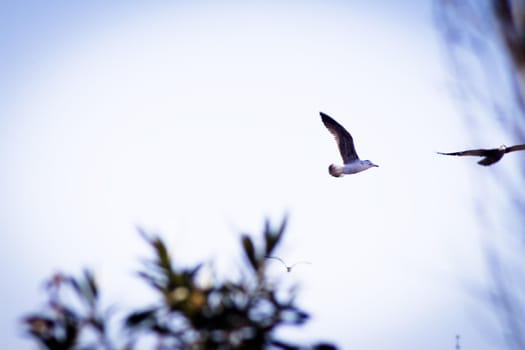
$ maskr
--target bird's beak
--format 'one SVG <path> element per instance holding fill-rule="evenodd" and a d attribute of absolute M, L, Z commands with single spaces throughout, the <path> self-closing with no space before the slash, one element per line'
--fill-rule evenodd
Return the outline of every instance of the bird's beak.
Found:
<path fill-rule="evenodd" d="M 375 164 L 371 164 L 375 167 L 379 167 L 379 165 Z"/>

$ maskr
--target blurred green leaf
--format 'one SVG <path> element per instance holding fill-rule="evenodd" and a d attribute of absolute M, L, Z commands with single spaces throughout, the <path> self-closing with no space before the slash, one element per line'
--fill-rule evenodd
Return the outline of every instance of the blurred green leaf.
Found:
<path fill-rule="evenodd" d="M 265 239 L 265 256 L 270 256 L 279 243 L 283 235 L 286 228 L 287 222 L 287 216 L 285 216 L 280 226 L 276 231 L 272 230 L 270 224 L 268 220 L 265 221 L 264 235 Z"/>
<path fill-rule="evenodd" d="M 86 283 L 86 288 L 92 296 L 93 302 L 98 298 L 98 289 L 95 278 L 93 272 L 85 268 L 84 272 L 84 276 Z"/>
<path fill-rule="evenodd" d="M 166 289 L 165 288 L 164 284 L 160 283 L 157 279 L 146 272 L 141 271 L 136 273 L 138 274 L 138 275 L 147 282 L 150 286 L 159 291 L 163 291 Z"/>
<path fill-rule="evenodd" d="M 242 243 L 246 257 L 247 257 L 251 267 L 256 271 L 258 271 L 259 267 L 258 261 L 256 257 L 255 248 L 253 243 L 251 239 L 248 235 L 243 235 L 242 238 Z"/>
<path fill-rule="evenodd" d="M 128 327 L 133 328 L 139 326 L 144 323 L 146 322 L 150 323 L 154 323 L 153 320 L 156 314 L 158 307 L 148 309 L 134 312 L 128 316 L 125 320 L 125 325 Z"/>
<path fill-rule="evenodd" d="M 156 252 L 158 259 L 158 263 L 159 267 L 160 267 L 167 270 L 171 270 L 171 262 L 169 254 L 167 249 L 163 242 L 160 238 L 157 238 L 153 239 L 152 244 Z"/>
<path fill-rule="evenodd" d="M 55 325 L 55 321 L 49 317 L 39 314 L 33 314 L 27 316 L 23 318 L 22 322 L 28 327 L 27 331 L 31 332 L 37 335 L 44 335 L 50 332 L 50 331 Z"/>

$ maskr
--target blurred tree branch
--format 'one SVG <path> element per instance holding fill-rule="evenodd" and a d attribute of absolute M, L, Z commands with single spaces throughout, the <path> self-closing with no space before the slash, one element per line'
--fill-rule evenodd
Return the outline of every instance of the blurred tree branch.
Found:
<path fill-rule="evenodd" d="M 522 100 L 525 99 L 525 2 L 521 0 L 493 0 L 494 11 L 499 24 L 501 34 L 506 45 L 507 49 L 511 56 L 517 72 L 520 83 Z"/>
<path fill-rule="evenodd" d="M 525 143 L 525 2 L 521 0 L 434 0 L 435 24 L 442 40 L 446 60 L 453 82 L 453 92 L 462 108 L 466 126 L 470 131 L 471 136 L 475 136 L 479 126 L 484 125 L 489 131 L 485 134 L 493 139 L 499 130 L 508 137 L 514 137 L 517 143 Z M 521 161 L 519 172 L 511 172 L 499 167 L 492 173 L 497 190 L 505 195 L 495 200 L 489 193 L 494 193 L 493 188 L 486 188 L 488 183 L 481 183 L 479 173 L 473 181 L 481 190 L 477 196 L 476 204 L 480 221 L 484 222 L 483 229 L 486 233 L 482 238 L 488 273 L 492 283 L 489 295 L 501 323 L 506 341 L 509 349 L 525 349 L 525 335 L 524 291 L 522 286 L 525 282 L 524 276 L 520 270 L 524 263 L 512 259 L 508 253 L 522 250 L 516 254 L 523 257 L 523 247 L 510 243 L 517 239 L 523 242 L 525 238 L 523 211 L 525 207 L 523 192 L 525 185 L 525 161 Z M 515 220 L 518 230 L 505 235 L 501 228 L 510 226 L 504 220 Z M 506 239 L 508 247 L 503 253 L 498 245 Z M 499 218 L 491 222 L 495 213 L 499 213 Z"/>

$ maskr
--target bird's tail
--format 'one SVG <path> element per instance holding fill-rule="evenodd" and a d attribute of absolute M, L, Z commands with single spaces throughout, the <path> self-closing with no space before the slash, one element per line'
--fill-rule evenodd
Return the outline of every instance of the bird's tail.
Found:
<path fill-rule="evenodd" d="M 343 174 L 343 168 L 342 166 L 338 166 L 334 164 L 331 164 L 329 167 L 329 171 L 330 175 L 334 176 L 335 177 L 341 177 Z"/>

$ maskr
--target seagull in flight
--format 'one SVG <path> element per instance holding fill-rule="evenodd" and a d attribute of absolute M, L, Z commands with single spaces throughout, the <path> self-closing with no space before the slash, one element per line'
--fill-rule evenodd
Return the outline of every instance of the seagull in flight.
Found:
<path fill-rule="evenodd" d="M 478 164 L 488 166 L 497 162 L 502 158 L 505 153 L 521 150 L 525 150 L 525 144 L 515 145 L 516 146 L 507 147 L 504 145 L 499 146 L 501 147 L 490 149 L 478 149 L 468 150 L 457 152 L 446 153 L 440 152 L 436 153 L 444 155 L 465 156 L 480 156 L 484 158 L 479 161 Z"/>
<path fill-rule="evenodd" d="M 328 115 L 320 111 L 321 119 L 325 126 L 334 137 L 338 145 L 339 150 L 343 160 L 343 166 L 332 164 L 329 167 L 329 173 L 335 177 L 340 177 L 346 174 L 354 174 L 368 169 L 372 167 L 379 167 L 369 160 L 360 160 L 357 154 L 354 146 L 353 139 L 349 132 L 342 126 Z"/>
<path fill-rule="evenodd" d="M 287 265 L 281 258 L 272 256 L 268 256 L 265 258 L 270 259 L 274 259 L 279 261 L 285 266 L 286 270 L 288 273 L 291 272 L 292 268 L 299 264 L 311 264 L 311 262 L 305 261 L 300 261 L 295 263 L 291 265 Z"/>

